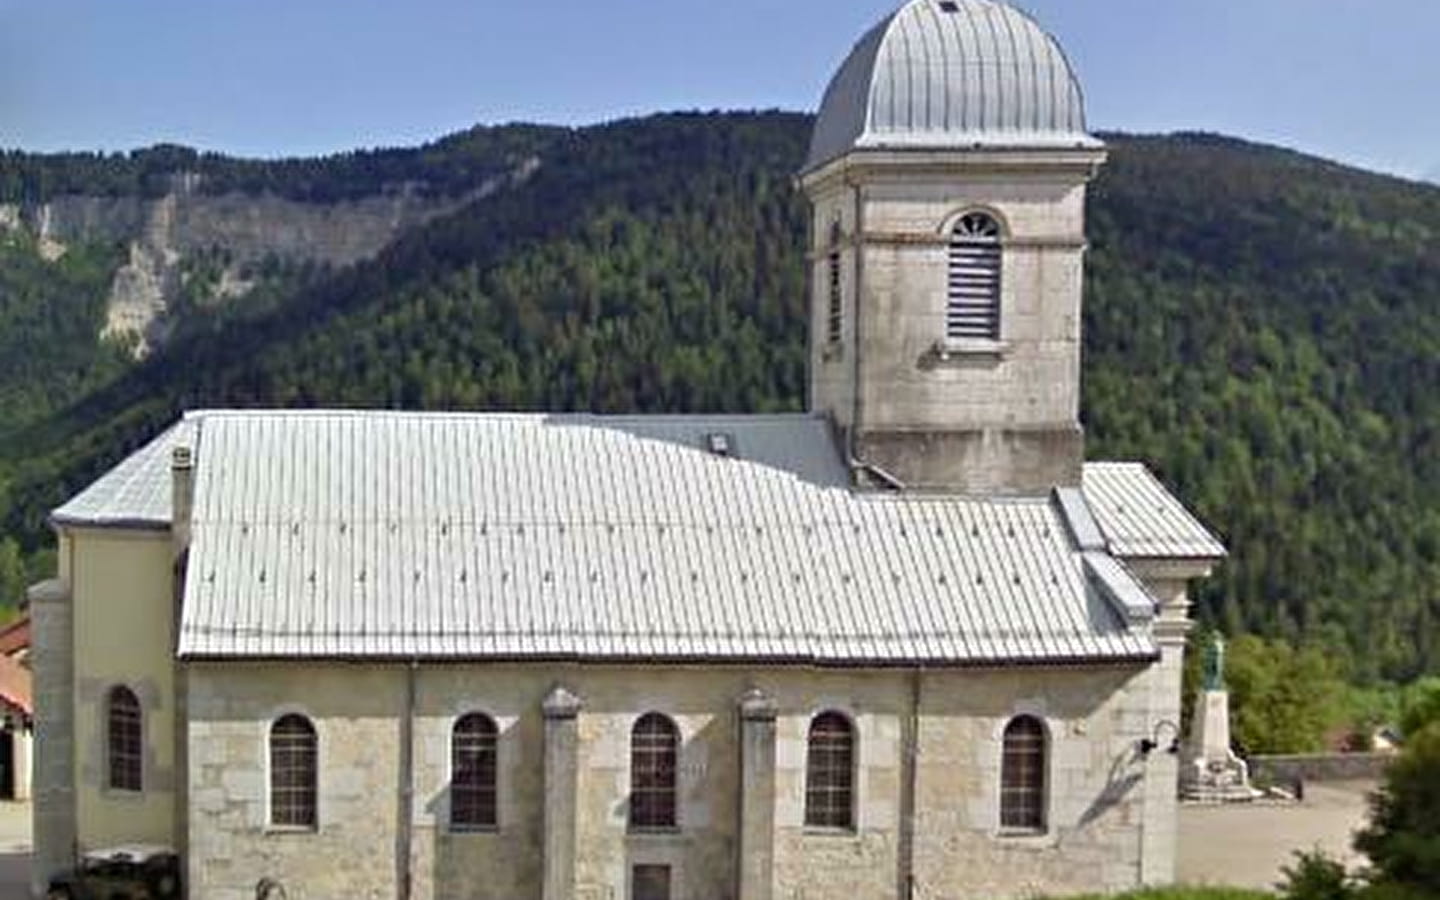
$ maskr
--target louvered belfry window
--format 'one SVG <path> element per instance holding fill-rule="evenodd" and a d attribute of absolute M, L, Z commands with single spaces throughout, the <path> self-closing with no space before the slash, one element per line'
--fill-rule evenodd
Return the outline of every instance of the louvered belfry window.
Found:
<path fill-rule="evenodd" d="M 1033 717 L 1021 716 L 1011 721 L 1004 732 L 1001 784 L 1001 828 L 1039 832 L 1045 829 L 1046 738 L 1043 725 Z"/>
<path fill-rule="evenodd" d="M 807 826 L 830 828 L 853 828 L 854 735 L 852 725 L 846 717 L 836 712 L 826 712 L 816 716 L 811 723 L 808 740 L 805 810 L 805 822 Z"/>
<path fill-rule="evenodd" d="M 109 693 L 107 704 L 107 729 L 108 785 L 112 790 L 141 791 L 143 784 L 142 708 L 136 695 L 127 687 L 117 685 Z"/>
<path fill-rule="evenodd" d="M 288 714 L 277 720 L 272 726 L 270 736 L 270 777 L 271 823 L 278 826 L 314 829 L 317 825 L 317 735 L 311 722 L 302 715 Z"/>
<path fill-rule="evenodd" d="M 657 713 L 649 713 L 639 719 L 632 730 L 631 751 L 631 785 L 629 811 L 629 827 L 639 829 L 676 827 L 676 789 L 679 741 L 679 730 L 669 718 Z"/>
<path fill-rule="evenodd" d="M 497 823 L 497 727 L 487 715 L 476 713 L 463 716 L 455 725 L 452 733 L 451 826 L 457 830 L 493 828 Z"/>
<path fill-rule="evenodd" d="M 843 289 L 841 245 L 843 236 L 840 224 L 837 222 L 832 225 L 827 259 L 828 295 L 827 326 L 827 341 L 833 345 L 842 341 L 843 329 Z"/>
<path fill-rule="evenodd" d="M 995 219 L 985 213 L 973 212 L 963 215 L 952 232 L 949 248 L 948 288 L 946 314 L 946 338 L 955 340 L 972 339 L 998 340 L 1000 336 L 1000 309 L 1002 254 L 1000 226 Z"/>

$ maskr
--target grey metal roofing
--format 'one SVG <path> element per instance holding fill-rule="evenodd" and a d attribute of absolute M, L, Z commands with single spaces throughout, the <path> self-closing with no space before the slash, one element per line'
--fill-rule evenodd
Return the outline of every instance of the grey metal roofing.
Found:
<path fill-rule="evenodd" d="M 237 412 L 192 414 L 186 421 L 195 429 L 195 505 L 178 652 L 189 658 L 316 657 L 742 660 L 836 664 L 1058 662 L 1147 659 L 1156 651 L 1147 625 L 1118 600 L 1144 590 L 1121 566 L 1098 575 L 1070 539 L 1060 506 L 1046 497 L 1016 502 L 854 493 L 824 419 L 807 416 L 636 417 Z M 735 455 L 722 457 L 705 448 L 710 433 L 727 434 Z"/>
<path fill-rule="evenodd" d="M 1227 554 L 1222 543 L 1178 501 L 1143 464 L 1131 462 L 1086 463 L 1083 475 L 1083 492 L 1113 554 L 1122 558 L 1201 559 L 1221 559 Z"/>
<path fill-rule="evenodd" d="M 1081 86 L 1059 43 L 1025 13 L 994 0 L 910 0 L 864 35 L 827 87 L 816 123 L 806 169 L 813 169 L 852 150 L 862 148 L 1097 147 L 1101 144 L 1086 132 Z"/>
<path fill-rule="evenodd" d="M 127 457 L 80 493 L 52 512 L 51 520 L 60 525 L 82 525 L 96 527 L 134 527 L 158 529 L 168 528 L 171 520 L 171 452 L 173 447 L 193 441 L 194 422 L 182 420 Z"/>
<path fill-rule="evenodd" d="M 1140 464 L 1088 464 L 1084 491 L 1026 500 L 856 493 L 823 419 L 809 416 L 530 416 L 322 412 L 194 412 L 54 513 L 61 524 L 164 527 L 170 519 L 170 448 L 183 442 L 196 451 L 193 534 L 179 652 L 194 657 L 664 658 L 799 661 L 839 664 L 1037 662 L 1144 658 L 1152 653 L 1145 590 L 1113 556 L 1219 556 L 1224 550 Z M 734 455 L 712 454 L 707 437 L 724 433 Z"/>

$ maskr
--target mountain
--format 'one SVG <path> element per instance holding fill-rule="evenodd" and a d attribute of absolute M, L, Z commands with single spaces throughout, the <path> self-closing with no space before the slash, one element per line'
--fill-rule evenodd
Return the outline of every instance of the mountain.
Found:
<path fill-rule="evenodd" d="M 766 113 L 667 115 L 582 129 L 495 129 L 456 136 L 394 159 L 353 187 L 354 161 L 292 161 L 262 176 L 263 164 L 210 158 L 195 190 L 214 196 L 276 196 L 331 208 L 402 190 L 440 204 L 368 255 L 343 265 L 276 265 L 261 296 L 193 303 L 179 312 L 167 340 L 138 363 L 115 341 L 104 341 L 106 277 L 126 262 L 124 241 L 77 232 L 66 255 L 46 261 L 31 227 L 12 227 L 3 246 L 27 291 L 17 294 L 0 259 L 0 325 L 22 322 L 29 345 L 50 348 L 0 371 L 0 528 L 32 554 L 45 546 L 43 512 L 189 407 L 209 405 L 317 405 L 603 411 L 784 410 L 804 403 L 804 204 L 792 184 L 811 127 L 808 116 Z M 1085 414 L 1091 457 L 1145 459 L 1225 537 L 1234 555 L 1200 591 L 1202 619 L 1226 628 L 1304 640 L 1330 649 L 1359 678 L 1406 678 L 1440 669 L 1440 191 L 1210 134 L 1164 137 L 1109 135 L 1113 157 L 1092 191 L 1087 297 Z M 16 155 L 0 159 L 0 194 L 27 209 L 75 190 L 162 199 L 195 159 L 174 167 L 88 159 L 81 178 L 65 159 Z"/>

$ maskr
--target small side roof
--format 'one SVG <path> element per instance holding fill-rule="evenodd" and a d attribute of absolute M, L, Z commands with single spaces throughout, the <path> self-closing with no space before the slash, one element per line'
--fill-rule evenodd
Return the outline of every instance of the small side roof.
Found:
<path fill-rule="evenodd" d="M 1112 554 L 1125 559 L 1223 559 L 1227 554 L 1223 545 L 1154 475 L 1144 464 L 1136 462 L 1100 462 L 1085 464 L 1083 474 L 1083 492 Z"/>
<path fill-rule="evenodd" d="M 58 525 L 152 529 L 169 528 L 171 516 L 171 451 L 177 445 L 192 445 L 195 432 L 194 420 L 187 416 L 127 457 L 80 493 L 52 512 L 51 521 Z"/>

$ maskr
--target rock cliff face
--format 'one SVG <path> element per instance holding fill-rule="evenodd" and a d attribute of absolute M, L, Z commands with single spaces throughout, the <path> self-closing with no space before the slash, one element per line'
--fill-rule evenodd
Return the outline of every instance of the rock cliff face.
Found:
<path fill-rule="evenodd" d="M 243 298 L 250 286 L 243 270 L 269 256 L 288 262 L 311 262 L 341 267 L 375 256 L 400 233 L 527 179 L 539 165 L 533 159 L 457 198 L 429 198 L 412 185 L 399 185 L 377 196 L 332 204 L 303 203 L 271 195 L 202 194 L 198 175 L 179 175 L 172 179 L 171 190 L 160 198 L 63 196 L 35 206 L 0 205 L 0 231 L 25 228 L 35 236 L 40 252 L 51 260 L 64 253 L 67 246 L 80 240 L 128 243 L 129 259 L 115 274 L 104 336 L 133 341 L 139 357 L 164 340 L 172 325 L 167 316 L 184 285 L 183 262 L 195 254 L 222 251 L 227 261 L 211 300 L 225 301 Z"/>

